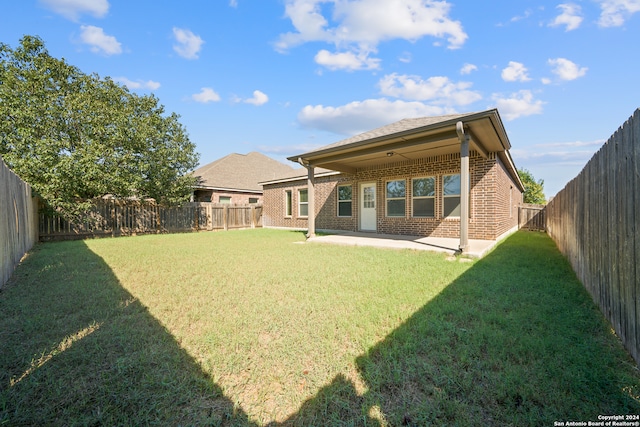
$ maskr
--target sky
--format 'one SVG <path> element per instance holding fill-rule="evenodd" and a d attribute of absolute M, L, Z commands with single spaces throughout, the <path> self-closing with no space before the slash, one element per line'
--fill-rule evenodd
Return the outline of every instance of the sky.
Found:
<path fill-rule="evenodd" d="M 511 154 L 516 166 L 543 180 L 546 197 L 552 197 L 580 172 L 590 158 L 640 105 L 639 63 L 640 0 L 511 1 L 349 0 L 23 0 L 4 0 L 0 20 L 0 42 L 15 48 L 24 35 L 40 36 L 52 56 L 63 59 L 87 73 L 112 78 L 139 95 L 154 94 L 169 113 L 176 112 L 200 155 L 200 166 L 232 153 L 260 152 L 288 164 L 287 158 L 405 118 L 480 111 L 497 107 L 512 145 Z"/>

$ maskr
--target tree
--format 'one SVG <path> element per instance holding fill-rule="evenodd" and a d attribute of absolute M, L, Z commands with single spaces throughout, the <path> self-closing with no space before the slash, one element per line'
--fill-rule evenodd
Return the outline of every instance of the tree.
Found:
<path fill-rule="evenodd" d="M 523 194 L 523 202 L 531 204 L 546 204 L 546 201 L 544 193 L 544 181 L 541 179 L 536 181 L 532 173 L 526 169 L 518 169 L 518 174 L 520 178 L 524 185 L 525 191 Z"/>
<path fill-rule="evenodd" d="M 196 179 L 189 174 L 197 165 L 198 156 L 176 114 L 164 115 L 164 108 L 154 95 L 138 96 L 109 78 L 101 79 L 97 74 L 85 75 L 79 69 L 49 55 L 42 40 L 38 37 L 24 36 L 15 50 L 0 42 L 0 154 L 8 165 L 24 180 L 53 208 L 65 213 L 78 213 L 78 199 L 85 200 L 110 194 L 119 197 L 155 198 L 159 203 L 174 204 L 186 200 L 191 192 Z"/>

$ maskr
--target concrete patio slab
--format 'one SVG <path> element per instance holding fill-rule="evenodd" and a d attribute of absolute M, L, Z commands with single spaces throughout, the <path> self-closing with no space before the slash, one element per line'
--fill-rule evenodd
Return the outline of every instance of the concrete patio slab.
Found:
<path fill-rule="evenodd" d="M 331 232 L 331 234 L 323 234 L 307 239 L 307 242 L 314 243 L 322 243 L 346 245 L 359 246 L 368 246 L 381 248 L 404 249 L 422 250 L 446 253 L 450 255 L 458 253 L 459 239 L 451 238 L 444 238 L 377 234 L 373 233 L 341 231 Z M 469 240 L 469 248 L 462 254 L 467 257 L 481 258 L 498 243 L 497 241 L 483 240 Z"/>

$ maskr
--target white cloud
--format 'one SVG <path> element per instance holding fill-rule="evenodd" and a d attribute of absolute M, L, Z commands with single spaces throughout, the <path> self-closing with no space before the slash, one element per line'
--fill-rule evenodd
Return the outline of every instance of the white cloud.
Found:
<path fill-rule="evenodd" d="M 253 91 L 253 97 L 245 100 L 243 101 L 246 103 L 252 104 L 258 106 L 262 105 L 268 102 L 269 99 L 267 95 L 262 92 L 258 90 Z"/>
<path fill-rule="evenodd" d="M 191 98 L 195 101 L 200 103 L 204 103 L 215 102 L 220 101 L 220 96 L 211 88 L 207 87 L 203 87 L 199 93 L 193 94 Z"/>
<path fill-rule="evenodd" d="M 338 70 L 342 69 L 351 71 L 365 69 L 379 69 L 380 59 L 367 57 L 369 52 L 350 52 L 332 53 L 324 49 L 318 52 L 315 57 L 315 62 L 331 70 Z"/>
<path fill-rule="evenodd" d="M 518 81 L 523 82 L 531 80 L 527 73 L 528 71 L 526 67 L 521 63 L 513 61 L 510 61 L 507 67 L 502 70 L 501 76 L 504 81 L 513 82 Z"/>
<path fill-rule="evenodd" d="M 161 86 L 159 82 L 151 81 L 153 80 L 143 81 L 141 80 L 133 81 L 125 77 L 118 77 L 113 79 L 116 81 L 123 84 L 131 90 L 139 89 L 143 89 L 156 90 Z"/>
<path fill-rule="evenodd" d="M 406 63 L 411 63 L 412 61 L 412 56 L 411 52 L 403 52 L 399 58 L 398 56 L 398 60 L 401 62 Z"/>
<path fill-rule="evenodd" d="M 421 102 L 408 102 L 399 100 L 391 101 L 384 98 L 378 99 L 369 99 L 362 101 L 356 101 L 342 106 L 334 107 L 319 105 L 307 105 L 298 113 L 298 121 L 302 126 L 350 136 L 406 118 L 438 115 L 454 113 L 452 109 L 428 105 Z"/>
<path fill-rule="evenodd" d="M 189 30 L 173 27 L 173 33 L 177 43 L 173 47 L 174 51 L 183 58 L 190 59 L 198 59 L 198 54 L 204 42 L 201 37 L 198 36 Z"/>
<path fill-rule="evenodd" d="M 564 4 L 559 4 L 556 8 L 561 9 L 562 13 L 555 18 L 548 26 L 559 26 L 566 25 L 565 31 L 569 31 L 577 29 L 583 21 L 583 17 L 581 15 L 581 6 L 571 3 Z"/>
<path fill-rule="evenodd" d="M 468 82 L 461 82 L 455 83 L 450 81 L 448 77 L 439 76 L 431 77 L 425 80 L 418 76 L 404 75 L 392 74 L 384 76 L 378 84 L 383 95 L 391 96 L 408 100 L 423 101 L 430 101 L 437 105 L 461 106 L 470 104 L 483 98 L 478 92 L 469 90 L 472 84 Z"/>
<path fill-rule="evenodd" d="M 327 144 L 309 143 L 300 143 L 302 144 L 282 145 L 275 146 L 265 145 L 259 145 L 256 147 L 258 151 L 267 154 L 283 155 L 286 156 L 293 155 L 299 153 L 307 152 L 315 150 Z"/>
<path fill-rule="evenodd" d="M 353 64 L 355 59 L 360 59 L 359 68 L 370 69 L 373 64 L 364 60 L 370 52 L 375 52 L 379 43 L 386 40 L 399 39 L 415 41 L 427 36 L 448 40 L 449 49 L 460 48 L 468 37 L 459 21 L 452 20 L 449 16 L 451 4 L 446 1 L 418 0 L 286 0 L 285 14 L 291 21 L 296 31 L 282 34 L 274 45 L 277 51 L 284 52 L 293 47 L 309 42 L 324 42 L 333 44 L 342 52 L 351 52 L 351 56 L 347 57 L 342 53 L 330 54 L 325 50 L 318 54 L 325 63 L 338 69 L 354 69 L 352 65 L 339 66 L 345 62 Z M 329 13 L 326 3 L 334 9 Z"/>
<path fill-rule="evenodd" d="M 600 139 L 592 141 L 581 141 L 535 144 L 526 149 L 520 148 L 515 148 L 511 150 L 512 154 L 525 164 L 534 164 L 577 165 L 584 165 L 602 146 L 607 141 Z"/>
<path fill-rule="evenodd" d="M 460 72 L 460 74 L 465 75 L 469 74 L 474 71 L 478 71 L 478 67 L 476 65 L 468 63 L 465 63 L 461 69 Z"/>
<path fill-rule="evenodd" d="M 541 114 L 543 109 L 544 102 L 539 100 L 535 100 L 530 90 L 520 90 L 519 92 L 511 94 L 510 96 L 506 98 L 499 94 L 494 94 L 493 98 L 500 113 L 508 121 L 521 117 L 536 114 Z"/>
<path fill-rule="evenodd" d="M 528 9 L 524 11 L 523 15 L 521 15 L 515 16 L 510 19 L 510 22 L 516 22 L 529 18 L 532 14 L 533 13 L 531 9 Z"/>
<path fill-rule="evenodd" d="M 229 2 L 229 6 L 232 7 L 236 8 L 238 5 L 238 4 L 237 0 L 230 0 Z"/>
<path fill-rule="evenodd" d="M 109 4 L 108 0 L 39 0 L 43 5 L 48 8 L 70 20 L 76 22 L 82 14 L 86 13 L 98 18 L 104 17 L 108 12 L 109 8 Z"/>
<path fill-rule="evenodd" d="M 562 80 L 567 81 L 574 80 L 585 75 L 588 69 L 587 67 L 580 67 L 576 64 L 569 60 L 564 58 L 558 58 L 554 59 L 549 59 L 547 63 L 553 67 L 552 72 L 558 76 Z"/>
<path fill-rule="evenodd" d="M 121 43 L 119 43 L 115 37 L 105 34 L 103 29 L 99 27 L 88 25 L 81 25 L 81 30 L 80 39 L 83 43 L 91 46 L 91 51 L 95 53 L 102 53 L 108 55 L 118 54 L 122 53 Z"/>
<path fill-rule="evenodd" d="M 633 14 L 640 11 L 640 0 L 597 0 L 601 8 L 601 13 L 597 24 L 602 27 L 609 27 L 622 26 L 629 17 Z"/>

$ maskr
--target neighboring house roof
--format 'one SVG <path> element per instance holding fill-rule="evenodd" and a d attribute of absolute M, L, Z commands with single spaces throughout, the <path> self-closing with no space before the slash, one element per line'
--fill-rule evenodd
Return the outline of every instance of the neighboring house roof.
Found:
<path fill-rule="evenodd" d="M 251 152 L 245 155 L 234 153 L 196 169 L 192 174 L 199 178 L 195 188 L 206 189 L 219 189 L 241 191 L 262 192 L 262 186 L 258 183 L 292 174 L 295 168 L 257 152 Z"/>
<path fill-rule="evenodd" d="M 509 152 L 511 146 L 497 109 L 470 113 L 405 119 L 390 124 L 299 155 L 287 157 L 292 161 L 333 170 L 353 173 L 358 169 L 378 165 L 389 161 L 388 157 L 397 156 L 409 160 L 460 152 L 460 142 L 457 131 L 457 123 L 461 121 L 466 134 L 470 136 L 470 149 L 475 150 L 485 157 L 495 152 L 505 165 L 513 179 L 523 189 L 522 184 Z"/>

